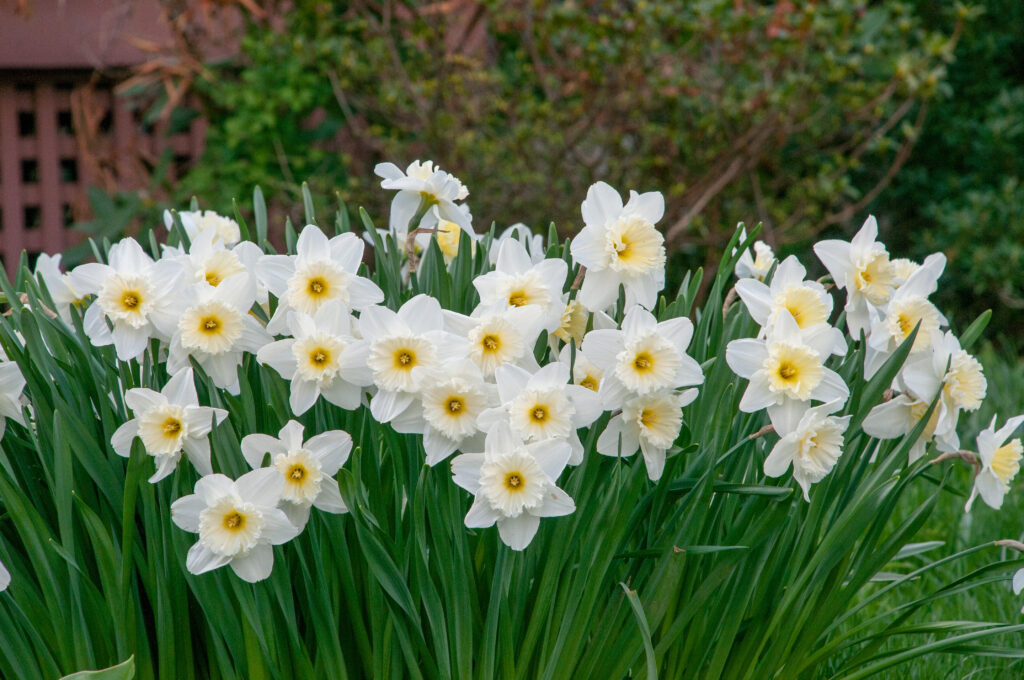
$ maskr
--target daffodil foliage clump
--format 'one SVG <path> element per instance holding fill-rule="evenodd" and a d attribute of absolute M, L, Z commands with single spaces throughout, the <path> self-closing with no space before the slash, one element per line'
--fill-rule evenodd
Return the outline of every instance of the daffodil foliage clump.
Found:
<path fill-rule="evenodd" d="M 1005 587 L 1019 563 L 993 554 L 991 565 L 921 595 L 900 595 L 928 571 L 962 557 L 914 540 L 954 468 L 933 464 L 955 458 L 974 465 L 974 496 L 997 508 L 1020 465 L 1019 416 L 979 434 L 975 452 L 961 447 L 956 422 L 985 399 L 986 379 L 968 349 L 985 320 L 956 336 L 929 300 L 946 261 L 939 254 L 917 263 L 890 259 L 871 218 L 851 241 L 821 241 L 814 249 L 830 276 L 815 282 L 794 256 L 777 263 L 769 248 L 737 233 L 701 309 L 695 306 L 699 273 L 666 299 L 662 196 L 593 184 L 581 206 L 584 228 L 564 244 L 515 225 L 499 235 L 474 231 L 465 185 L 431 163 L 378 166 L 383 189 L 395 191 L 388 227 L 377 229 L 365 212 L 355 230 L 343 205 L 330 224 L 317 219 L 307 192 L 306 227 L 286 230 L 287 254 L 270 245 L 261 193 L 254 194 L 254 225 L 198 210 L 167 215 L 168 242 L 96 244 L 96 261 L 62 274 L 58 256 L 43 256 L 4 287 L 9 312 L 0 319 L 0 410 L 7 423 L 0 450 L 0 586 L 0 676 L 36 679 L 135 657 L 140 678 L 676 678 L 861 677 L 928 652 L 1018 654 L 981 638 L 1024 630 L 1019 624 L 920 621 L 929 603 L 979 587 Z M 899 501 L 912 484 L 936 488 L 918 508 Z"/>

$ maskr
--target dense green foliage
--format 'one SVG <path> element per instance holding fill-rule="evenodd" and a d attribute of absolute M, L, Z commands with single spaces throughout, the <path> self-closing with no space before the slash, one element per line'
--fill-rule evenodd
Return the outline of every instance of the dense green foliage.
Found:
<path fill-rule="evenodd" d="M 185 553 L 192 538 L 170 522 L 169 504 L 192 488 L 196 473 L 184 465 L 162 484 L 146 483 L 152 464 L 137 442 L 127 462 L 110 450 L 110 435 L 128 417 L 121 392 L 135 385 L 158 387 L 167 380 L 154 348 L 142 363 L 116 361 L 112 348 L 91 346 L 76 315 L 71 327 L 38 311 L 47 298 L 24 269 L 4 291 L 10 301 L 26 292 L 29 305 L 0 320 L 0 344 L 22 368 L 35 422 L 31 429 L 10 422 L 0 450 L 0 494 L 5 504 L 0 555 L 15 578 L 0 604 L 0 669 L 5 677 L 50 677 L 76 668 L 105 666 L 136 654 L 139 677 L 265 678 L 304 677 L 531 678 L 602 677 L 857 678 L 943 649 L 983 657 L 1018 657 L 1021 626 L 979 621 L 956 605 L 949 620 L 938 620 L 931 608 L 979 588 L 999 588 L 1024 561 L 985 543 L 921 562 L 929 546 L 912 545 L 939 500 L 932 489 L 949 481 L 925 459 L 907 467 L 907 452 L 926 422 L 903 440 L 876 442 L 858 424 L 880 399 L 913 343 L 912 337 L 871 381 L 862 381 L 863 348 L 833 364 L 853 389 L 845 412 L 853 417 L 843 457 L 806 503 L 788 477 L 769 479 L 760 470 L 772 440 L 758 435 L 766 416 L 738 413 L 739 383 L 722 358 L 727 341 L 755 334 L 756 326 L 739 303 L 721 312 L 735 259 L 723 261 L 703 311 L 694 307 L 698 275 L 656 312 L 663 319 L 692 314 L 697 320 L 691 350 L 707 375 L 699 398 L 684 410 L 684 426 L 661 481 L 651 484 L 641 461 L 591 455 L 603 418 L 581 436 L 589 456 L 564 476 L 563 486 L 577 501 L 575 514 L 543 524 L 530 550 L 517 554 L 501 544 L 493 530 L 468 531 L 462 523 L 469 497 L 452 483 L 446 466 L 425 467 L 420 440 L 375 422 L 365 410 L 346 412 L 322 401 L 299 419 L 313 432 L 343 427 L 358 445 L 339 478 L 350 515 L 315 515 L 304 535 L 276 551 L 278 566 L 266 582 L 247 585 L 225 570 L 193 577 L 185 571 Z M 211 436 L 217 468 L 235 477 L 246 468 L 237 452 L 242 434 L 276 431 L 289 415 L 286 381 L 248 356 L 242 367 L 242 392 L 237 398 L 215 388 L 198 367 L 201 402 L 226 407 L 232 415 Z M 402 287 L 399 253 L 377 241 L 375 278 L 392 306 L 420 291 L 436 295 L 446 307 L 468 312 L 474 303 L 469 280 L 488 267 L 486 240 L 474 252 L 466 239 L 449 271 L 434 241 L 408 291 Z M 972 555 L 984 561 L 961 579 L 948 578 L 943 570 Z M 997 633 L 1015 636 L 1003 645 L 984 641 Z M 260 241 L 266 233 L 265 211 L 257 210 Z M 329 222 L 348 230 L 344 211 Z M 977 338 L 978 327 L 963 335 L 965 346 Z M 569 257 L 553 243 L 549 256 Z M 921 635 L 940 638 L 921 646 Z"/>
<path fill-rule="evenodd" d="M 1024 5 L 1014 0 L 988 0 L 984 13 L 968 26 L 957 49 L 957 59 L 949 68 L 947 83 L 953 95 L 931 111 L 915 152 L 888 192 L 882 195 L 875 210 L 885 217 L 882 227 L 890 244 L 920 257 L 939 249 L 948 254 L 947 281 L 940 293 L 940 305 L 959 308 L 968 316 L 986 308 L 993 308 L 993 330 L 1004 335 L 1009 347 L 1024 347 L 1019 318 L 1024 305 L 1024 120 L 1024 73 L 1020 62 L 1024 47 Z M 942 3 L 917 2 L 928 21 L 937 21 Z"/>

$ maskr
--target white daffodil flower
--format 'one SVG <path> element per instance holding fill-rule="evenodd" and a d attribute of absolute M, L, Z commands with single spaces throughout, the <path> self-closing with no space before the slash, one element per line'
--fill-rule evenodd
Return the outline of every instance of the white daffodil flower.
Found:
<path fill-rule="evenodd" d="M 340 494 L 338 483 L 334 477 L 347 460 L 352 449 L 352 438 L 347 432 L 340 430 L 326 431 L 303 442 L 303 425 L 291 419 L 280 431 L 277 438 L 264 434 L 249 434 L 241 440 L 241 450 L 248 464 L 255 470 L 262 468 L 265 456 L 270 455 L 270 468 L 276 470 L 284 482 L 280 507 L 295 526 L 301 530 L 308 522 L 311 506 L 334 515 L 349 511 Z"/>
<path fill-rule="evenodd" d="M 203 283 L 197 284 L 186 291 L 183 311 L 178 318 L 172 336 L 167 364 L 169 371 L 175 372 L 189 365 L 189 357 L 195 358 L 217 386 L 237 395 L 239 388 L 237 371 L 245 352 L 254 353 L 273 340 L 255 317 L 249 314 L 256 298 L 256 283 L 248 273 L 240 273 L 229 277 L 213 287 Z"/>
<path fill-rule="evenodd" d="M 444 313 L 447 330 L 466 339 L 469 346 L 469 357 L 480 369 L 486 378 L 492 377 L 498 366 L 508 363 L 516 364 L 529 371 L 536 371 L 539 367 L 533 353 L 534 346 L 541 329 L 542 320 L 539 309 L 533 306 L 526 306 L 509 308 L 502 305 L 487 307 L 480 304 L 469 317 L 446 309 Z"/>
<path fill-rule="evenodd" d="M 316 225 L 307 225 L 300 234 L 296 243 L 296 256 L 280 255 L 264 255 L 256 266 L 257 275 L 279 300 L 278 306 L 266 329 L 272 334 L 281 334 L 286 330 L 288 313 L 294 310 L 311 316 L 324 304 L 332 300 L 339 300 L 350 310 L 361 310 L 384 301 L 383 291 L 369 279 L 356 275 L 362 259 L 365 244 L 352 233 L 344 233 L 329 239 Z"/>
<path fill-rule="evenodd" d="M 258 349 L 256 360 L 271 367 L 290 383 L 290 406 L 295 416 L 305 413 L 321 395 L 329 402 L 344 409 L 353 410 L 359 407 L 364 386 L 371 385 L 373 381 L 367 362 L 369 348 L 366 342 L 354 339 L 350 314 L 339 300 L 334 300 L 321 306 L 313 316 L 293 311 L 289 316 L 288 330 L 293 337 L 269 343 Z"/>
<path fill-rule="evenodd" d="M 514 365 L 506 364 L 498 368 L 495 374 L 501 406 L 484 411 L 478 420 L 479 428 L 488 432 L 500 423 L 508 423 L 516 436 L 528 442 L 556 439 L 568 440 L 571 447 L 570 464 L 576 465 L 582 462 L 584 451 L 576 430 L 591 425 L 601 414 L 600 400 L 592 390 L 569 383 L 569 365 L 553 361 L 532 374 Z"/>
<path fill-rule="evenodd" d="M 478 418 L 486 410 L 498 404 L 496 385 L 486 383 L 478 366 L 473 363 L 462 361 L 451 361 L 443 364 L 436 377 L 420 393 L 419 400 L 415 401 L 390 423 L 397 432 L 422 434 L 427 465 L 433 466 L 445 459 L 457 450 L 477 450 L 483 446 L 483 436 L 477 425 Z"/>
<path fill-rule="evenodd" d="M 602 371 L 604 378 L 601 383 L 600 394 L 603 407 L 607 410 L 621 408 L 624 401 L 634 395 L 646 395 L 668 389 L 704 384 L 704 376 L 698 363 L 685 352 L 693 335 L 693 325 L 688 318 L 674 318 L 659 323 L 652 313 L 639 306 L 634 306 L 626 313 L 621 330 L 601 329 L 591 331 L 585 337 L 580 350 L 588 360 Z"/>
<path fill-rule="evenodd" d="M 62 254 L 50 255 L 41 252 L 36 261 L 34 272 L 37 278 L 42 281 L 49 293 L 56 307 L 55 311 L 65 323 L 71 324 L 70 307 L 81 304 L 84 296 L 80 294 L 71 286 L 70 274 L 61 272 L 60 267 Z"/>
<path fill-rule="evenodd" d="M 882 317 L 872 317 L 870 333 L 867 337 L 868 352 L 865 361 L 865 378 L 871 378 L 887 359 L 920 323 L 920 327 L 911 351 L 911 355 L 930 349 L 933 337 L 939 333 L 941 327 L 948 324 L 947 320 L 928 298 L 937 288 L 937 280 L 941 275 L 946 262 L 944 254 L 936 253 L 928 257 L 895 292 L 888 303 L 882 310 Z"/>
<path fill-rule="evenodd" d="M 141 438 L 147 454 L 154 458 L 156 470 L 148 481 L 155 483 L 170 475 L 176 467 L 183 451 L 201 476 L 212 474 L 210 446 L 208 436 L 213 426 L 222 422 L 228 415 L 226 410 L 199 405 L 192 368 L 184 368 L 173 375 L 160 392 L 144 388 L 131 388 L 125 394 L 125 402 L 135 415 L 115 431 L 110 443 L 118 455 L 129 458 L 132 443 L 136 436 Z"/>
<path fill-rule="evenodd" d="M 794 478 L 802 488 L 805 500 L 809 501 L 809 489 L 811 485 L 820 481 L 831 471 L 842 452 L 845 432 L 851 416 L 836 417 L 829 414 L 842 406 L 837 401 L 807 408 L 792 427 L 776 428 L 781 438 L 772 449 L 764 463 L 764 473 L 770 477 L 781 477 L 792 464 Z"/>
<path fill-rule="evenodd" d="M 834 338 L 827 330 L 827 324 L 819 324 L 803 332 L 788 311 L 782 310 L 771 333 L 765 340 L 743 339 L 731 341 L 726 349 L 726 361 L 735 374 L 750 381 L 739 405 L 741 411 L 751 413 L 767 408 L 770 419 L 777 429 L 790 429 L 802 413 L 806 402 L 811 400 L 844 404 L 849 394 L 849 388 L 838 374 L 823 365 L 834 346 Z"/>
<path fill-rule="evenodd" d="M 183 270 L 186 284 L 206 283 L 214 288 L 229 277 L 242 273 L 248 273 L 255 276 L 256 264 L 264 255 L 257 245 L 249 241 L 244 241 L 230 248 L 211 229 L 199 233 L 192 241 L 187 253 L 180 247 L 164 246 L 164 258 L 177 259 Z M 266 286 L 257 280 L 257 292 L 256 301 L 260 304 L 265 304 L 268 298 Z"/>
<path fill-rule="evenodd" d="M 910 393 L 920 401 L 930 402 L 941 391 L 940 400 L 937 409 L 939 413 L 935 429 L 936 446 L 943 452 L 951 452 L 960 449 L 956 426 L 961 410 L 973 411 L 979 408 L 987 392 L 987 382 L 980 363 L 971 355 L 962 349 L 958 340 L 950 331 L 943 334 L 934 334 L 931 353 L 925 353 L 919 358 L 908 362 L 902 370 L 902 380 Z"/>
<path fill-rule="evenodd" d="M 567 308 L 562 295 L 568 273 L 568 265 L 563 259 L 546 259 L 534 264 L 522 243 L 515 239 L 507 239 L 500 245 L 495 270 L 477 277 L 473 283 L 480 295 L 481 306 L 506 308 L 511 307 L 525 307 L 537 309 L 542 328 L 552 333 L 561 326 L 563 313 Z"/>
<path fill-rule="evenodd" d="M 971 494 L 964 509 L 969 512 L 976 497 L 980 495 L 983 501 L 992 508 L 997 509 L 1001 507 L 1005 495 L 1010 489 L 1010 483 L 1020 471 L 1020 464 L 1024 450 L 1020 438 L 1009 439 L 1024 421 L 1024 414 L 1007 420 L 1002 428 L 995 430 L 996 417 L 994 416 L 988 428 L 980 432 L 976 440 L 981 469 L 976 476 Z"/>
<path fill-rule="evenodd" d="M 769 286 L 751 278 L 739 280 L 735 288 L 751 316 L 762 328 L 761 337 L 769 334 L 783 311 L 788 311 L 802 331 L 827 323 L 833 308 L 832 298 L 818 282 L 804 280 L 807 271 L 795 256 L 788 256 L 777 268 Z M 847 348 L 842 332 L 829 326 L 828 330 L 820 327 L 819 332 L 828 333 L 834 336 L 832 354 L 845 355 Z"/>
<path fill-rule="evenodd" d="M 917 425 L 927 412 L 930 404 L 907 393 L 903 393 L 872 408 L 862 424 L 862 429 L 871 436 L 881 439 L 895 439 L 909 434 Z M 924 429 L 909 451 L 909 463 L 913 463 L 924 455 L 928 444 L 934 436 L 943 408 L 940 402 L 933 411 Z"/>
<path fill-rule="evenodd" d="M 872 315 L 877 307 L 885 305 L 889 300 L 897 283 L 896 274 L 883 243 L 877 241 L 877 224 L 874 216 L 869 216 L 860 230 L 850 242 L 835 240 L 825 240 L 814 245 L 813 249 L 829 272 L 837 288 L 847 290 L 846 314 L 848 329 L 855 339 L 870 330 Z"/>
<path fill-rule="evenodd" d="M 512 433 L 506 424 L 499 424 L 486 435 L 483 453 L 465 453 L 452 460 L 453 479 L 456 484 L 473 494 L 474 501 L 465 518 L 465 525 L 470 528 L 485 528 L 497 524 L 500 539 L 513 550 L 523 550 L 532 540 L 539 526 L 539 518 L 569 515 L 575 510 L 574 501 L 555 483 L 570 458 L 569 446 L 563 441 L 547 440 L 527 445 Z"/>
<path fill-rule="evenodd" d="M 0 437 L 2 437 L 6 429 L 6 419 L 9 418 L 24 426 L 25 421 L 21 404 L 22 396 L 26 381 L 17 362 L 7 361 L 5 356 L 4 361 L 0 361 Z"/>
<path fill-rule="evenodd" d="M 516 223 L 507 228 L 493 239 L 488 255 L 491 265 L 496 265 L 502 244 L 507 240 L 515 240 L 521 243 L 526 249 L 532 262 L 536 264 L 547 258 L 544 235 L 534 233 L 528 226 L 522 223 Z"/>
<path fill-rule="evenodd" d="M 194 240 L 207 233 L 211 234 L 215 240 L 229 246 L 238 243 L 241 237 L 240 228 L 236 221 L 210 210 L 204 211 L 183 211 L 178 213 L 180 220 L 190 240 Z M 164 210 L 163 217 L 165 227 L 170 231 L 173 226 L 173 218 L 170 211 Z"/>
<path fill-rule="evenodd" d="M 222 473 L 203 476 L 195 485 L 195 493 L 178 499 L 171 506 L 172 520 L 183 530 L 199 534 L 199 539 L 188 551 L 186 566 L 192 574 L 201 574 L 229 564 L 236 574 L 245 581 L 255 582 L 268 578 L 273 568 L 273 545 L 279 545 L 295 538 L 300 532 L 278 506 L 285 489 L 285 478 L 275 468 L 261 468 L 248 473 L 233 481 Z"/>
<path fill-rule="evenodd" d="M 664 198 L 660 192 L 637 193 L 631 190 L 629 201 L 624 205 L 617 191 L 603 181 L 591 186 L 582 205 L 582 214 L 585 226 L 572 241 L 570 247 L 573 259 L 588 269 L 576 300 L 592 311 L 604 310 L 616 302 L 620 285 L 624 286 L 627 308 L 638 304 L 652 310 L 657 301 L 657 294 L 664 286 L 666 256 L 663 235 L 653 226 L 664 216 Z"/>
<path fill-rule="evenodd" d="M 167 259 L 154 262 L 134 239 L 127 237 L 111 247 L 107 264 L 91 263 L 80 265 L 71 272 L 67 281 L 68 286 L 82 296 L 93 294 L 98 296 L 88 308 L 83 319 L 84 329 L 94 346 L 114 345 L 119 359 L 126 361 L 141 355 L 151 337 L 160 337 L 158 329 L 173 326 L 175 301 L 174 295 L 180 287 L 182 272 L 179 263 Z"/>
<path fill-rule="evenodd" d="M 564 345 L 560 351 L 558 361 L 572 368 L 572 383 L 584 387 L 598 393 L 605 372 L 593 363 L 580 351 L 576 351 L 574 363 L 572 359 L 571 345 Z"/>
<path fill-rule="evenodd" d="M 388 423 L 411 406 L 419 393 L 437 379 L 437 370 L 443 361 L 466 358 L 469 352 L 466 340 L 445 331 L 445 319 L 438 300 L 422 293 L 407 301 L 397 312 L 378 306 L 364 309 L 359 319 L 358 329 L 369 345 L 367 365 L 372 372 L 373 383 L 379 388 L 370 403 L 371 413 L 378 422 Z"/>
<path fill-rule="evenodd" d="M 734 270 L 735 275 L 740 279 L 752 279 L 764 282 L 769 272 L 777 260 L 771 247 L 763 241 L 757 240 L 752 247 L 754 255 L 751 255 L 751 249 L 744 249 L 736 263 Z M 744 229 L 741 233 L 740 242 L 746 241 L 746 233 Z"/>
<path fill-rule="evenodd" d="M 597 451 L 603 455 L 617 457 L 631 457 L 638 449 L 642 452 L 649 479 L 656 482 L 663 474 L 667 451 L 673 444 L 680 432 L 682 424 L 682 408 L 696 400 L 698 389 L 689 389 L 681 392 L 670 390 L 645 394 L 627 399 L 622 406 L 622 412 L 612 417 L 605 429 L 598 438 Z"/>
<path fill-rule="evenodd" d="M 386 190 L 394 190 L 398 192 L 392 201 L 390 219 L 390 230 L 397 240 L 400 248 L 404 248 L 404 241 L 410 229 L 410 221 L 415 217 L 423 199 L 437 207 L 437 211 L 427 211 L 419 223 L 411 228 L 433 228 L 440 219 L 458 224 L 466 233 L 472 235 L 471 216 L 467 205 L 454 203 L 463 200 L 470 194 L 465 186 L 454 176 L 441 170 L 430 161 L 421 162 L 417 160 L 410 164 L 404 172 L 393 163 L 379 163 L 373 173 L 382 178 L 381 187 Z"/>

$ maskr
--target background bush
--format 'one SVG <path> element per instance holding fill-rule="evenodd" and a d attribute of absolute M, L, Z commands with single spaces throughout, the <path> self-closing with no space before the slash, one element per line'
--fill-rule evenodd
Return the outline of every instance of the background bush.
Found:
<path fill-rule="evenodd" d="M 249 24 L 239 58 L 211 69 L 211 78 L 197 82 L 212 123 L 206 157 L 184 181 L 181 191 L 203 197 L 223 210 L 258 183 L 273 196 L 312 177 L 314 193 L 339 191 L 348 203 L 383 210 L 386 198 L 369 177 L 376 161 L 431 158 L 455 174 L 469 179 L 478 230 L 546 216 L 566 233 L 579 225 L 578 197 L 598 178 L 617 186 L 662 190 L 669 206 L 664 228 L 671 244 L 693 259 L 715 262 L 737 221 L 766 222 L 766 238 L 775 243 L 807 240 L 829 226 L 863 218 L 867 204 L 905 162 L 929 102 L 947 93 L 945 64 L 951 60 L 966 11 L 940 11 L 926 24 L 912 4 L 853 1 L 755 3 L 730 0 L 615 2 L 352 3 L 297 0 L 273 30 L 260 21 Z"/>

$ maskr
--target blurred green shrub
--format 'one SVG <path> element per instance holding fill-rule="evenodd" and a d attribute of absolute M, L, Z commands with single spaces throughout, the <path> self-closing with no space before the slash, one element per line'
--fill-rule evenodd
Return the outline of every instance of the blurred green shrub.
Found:
<path fill-rule="evenodd" d="M 551 215 L 565 232 L 579 225 L 579 202 L 590 183 L 600 178 L 618 187 L 663 190 L 669 205 L 663 226 L 671 244 L 694 258 L 713 260 L 738 221 L 766 222 L 765 237 L 774 242 L 808 239 L 830 225 L 863 218 L 865 206 L 903 164 L 916 137 L 926 103 L 944 92 L 946 62 L 951 61 L 963 14 L 951 7 L 928 29 L 910 4 L 844 0 L 764 3 L 739 0 L 604 2 L 579 0 L 507 2 L 356 3 L 294 0 L 272 30 L 260 22 L 249 25 L 238 60 L 211 68 L 212 78 L 199 84 L 212 122 L 205 160 L 186 179 L 181 189 L 228 211 L 232 197 L 245 196 L 259 183 L 272 197 L 312 177 L 314 195 L 339 191 L 348 203 L 381 209 L 387 199 L 371 176 L 374 162 L 430 158 L 468 183 L 478 229 Z"/>
<path fill-rule="evenodd" d="M 934 250 L 944 250 L 950 259 L 939 292 L 939 304 L 967 318 L 987 308 L 993 308 L 992 332 L 1003 336 L 1001 345 L 1019 350 L 1024 347 L 1024 327 L 1019 320 L 1024 306 L 1024 115 L 1024 72 L 1021 68 L 1021 56 L 1024 52 L 1024 5 L 1017 0 L 987 0 L 984 13 L 969 25 L 957 50 L 957 60 L 949 69 L 947 82 L 953 95 L 930 113 L 915 152 L 888 192 L 882 195 L 875 209 L 887 219 L 882 223 L 885 238 L 894 248 L 920 258 Z M 942 21 L 935 12 L 936 2 L 916 2 L 923 20 L 934 25 Z"/>

